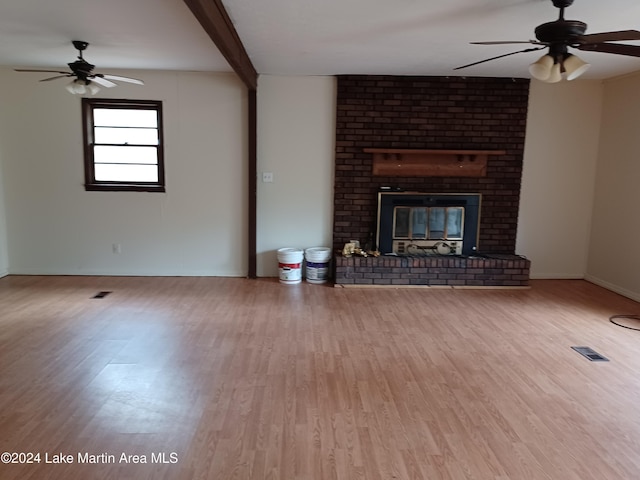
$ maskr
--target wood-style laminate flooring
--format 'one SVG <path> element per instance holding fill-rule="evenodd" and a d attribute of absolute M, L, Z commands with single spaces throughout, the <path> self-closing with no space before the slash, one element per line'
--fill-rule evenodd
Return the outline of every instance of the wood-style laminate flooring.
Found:
<path fill-rule="evenodd" d="M 640 333 L 614 325 L 607 319 L 614 314 L 640 314 L 640 304 L 584 281 L 533 281 L 531 290 L 406 289 L 346 289 L 323 285 L 282 285 L 276 279 L 198 278 L 42 277 L 11 276 L 0 279 L 0 450 L 19 462 L 39 453 L 40 464 L 0 463 L 0 479 L 170 479 L 375 480 L 416 479 L 539 480 L 640 479 Z M 590 346 L 611 361 L 592 363 L 569 347 Z M 91 299 L 98 291 L 113 292 L 101 299 Z"/>

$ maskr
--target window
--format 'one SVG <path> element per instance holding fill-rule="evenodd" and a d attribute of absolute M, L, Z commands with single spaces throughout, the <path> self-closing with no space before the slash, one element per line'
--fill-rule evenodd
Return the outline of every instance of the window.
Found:
<path fill-rule="evenodd" d="M 82 103 L 85 168 L 85 189 L 105 191 L 148 191 L 165 192 L 162 131 L 162 101 L 138 100 L 93 99 L 83 98 Z"/>

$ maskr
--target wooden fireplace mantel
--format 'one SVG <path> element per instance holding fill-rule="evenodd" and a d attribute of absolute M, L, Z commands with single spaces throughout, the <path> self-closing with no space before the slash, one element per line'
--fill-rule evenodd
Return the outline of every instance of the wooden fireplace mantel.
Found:
<path fill-rule="evenodd" d="M 373 176 L 447 176 L 470 177 L 486 177 L 487 162 L 490 155 L 503 155 L 507 152 L 503 150 L 430 150 L 365 148 L 364 152 L 373 154 Z"/>

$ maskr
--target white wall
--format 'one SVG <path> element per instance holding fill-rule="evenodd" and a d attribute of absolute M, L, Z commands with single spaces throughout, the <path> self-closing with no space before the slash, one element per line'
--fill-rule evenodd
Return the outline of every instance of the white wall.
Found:
<path fill-rule="evenodd" d="M 246 191 L 246 104 L 246 92 L 240 81 L 232 74 L 135 71 L 113 72 L 144 79 L 145 87 L 123 84 L 111 90 L 103 89 L 97 97 L 163 100 L 167 193 L 113 192 L 88 192 L 84 191 L 80 99 L 65 92 L 63 80 L 40 83 L 38 74 L 17 73 L 0 69 L 0 141 L 3 167 L 9 271 L 16 274 L 193 275 L 246 276 Z M 121 244 L 122 254 L 113 254 L 113 243 Z M 0 216 L 0 246 L 2 242 L 2 222 Z"/>
<path fill-rule="evenodd" d="M 587 258 L 590 238 L 591 220 L 602 105 L 602 83 L 597 81 L 578 81 L 549 84 L 532 80 L 530 91 L 516 252 L 531 259 L 531 278 L 584 278 L 587 267 Z"/>
<path fill-rule="evenodd" d="M 3 165 L 3 160 L 2 162 L 3 154 L 2 143 L 0 140 L 0 277 L 6 276 L 9 272 L 7 244 L 6 211 L 5 207 L 4 194 Z M 0 122 L 0 129 L 2 128 L 2 124 Z"/>
<path fill-rule="evenodd" d="M 604 105 L 595 194 L 587 279 L 625 295 L 640 301 L 640 215 L 639 211 L 640 201 L 638 194 L 640 182 L 640 74 L 606 81 L 604 91 Z"/>
<path fill-rule="evenodd" d="M 258 125 L 257 254 L 257 272 L 259 276 L 278 276 L 277 249 L 287 247 L 303 248 L 332 245 L 333 181 L 335 142 L 335 114 L 336 82 L 334 77 L 294 77 L 260 76 L 259 80 L 257 105 Z M 272 172 L 274 177 L 272 184 L 262 182 L 262 172 Z"/>

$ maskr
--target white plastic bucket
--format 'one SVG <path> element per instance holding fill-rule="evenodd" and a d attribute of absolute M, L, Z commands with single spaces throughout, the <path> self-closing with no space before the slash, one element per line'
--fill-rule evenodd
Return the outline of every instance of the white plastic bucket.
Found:
<path fill-rule="evenodd" d="M 309 283 L 326 283 L 329 275 L 329 265 L 331 258 L 331 249 L 326 247 L 313 247 L 305 250 L 306 268 L 306 278 Z"/>
<path fill-rule="evenodd" d="M 276 251 L 279 265 L 279 277 L 280 283 L 289 284 L 296 284 L 301 282 L 302 274 L 302 264 L 304 257 L 303 251 L 301 249 L 291 248 L 282 248 Z"/>

